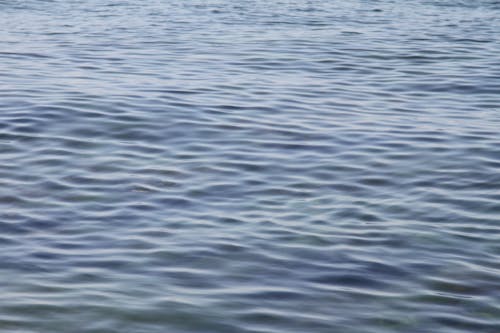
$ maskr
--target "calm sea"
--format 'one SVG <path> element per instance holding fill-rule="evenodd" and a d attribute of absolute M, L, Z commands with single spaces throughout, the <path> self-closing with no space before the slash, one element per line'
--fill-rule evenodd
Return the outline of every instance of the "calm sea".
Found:
<path fill-rule="evenodd" d="M 0 332 L 24 333 L 500 333 L 500 2 L 496 0 L 141 0 L 0 0 Z"/>

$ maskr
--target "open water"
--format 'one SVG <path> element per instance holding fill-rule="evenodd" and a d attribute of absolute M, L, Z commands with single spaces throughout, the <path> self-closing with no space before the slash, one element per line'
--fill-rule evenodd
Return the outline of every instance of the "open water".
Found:
<path fill-rule="evenodd" d="M 500 333 L 500 3 L 496 0 L 320 0 L 78 0 L 0 0 L 0 331 L 24 333 L 338 333 Z"/>

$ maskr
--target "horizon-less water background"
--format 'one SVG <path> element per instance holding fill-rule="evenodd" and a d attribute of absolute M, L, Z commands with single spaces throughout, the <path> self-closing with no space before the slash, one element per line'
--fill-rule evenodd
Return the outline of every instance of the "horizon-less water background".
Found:
<path fill-rule="evenodd" d="M 487 0 L 330 1 L 216 0 L 161 0 L 3 1 L 0 5 L 0 332 L 261 333 L 430 333 L 499 333 L 500 329 L 500 2 Z"/>

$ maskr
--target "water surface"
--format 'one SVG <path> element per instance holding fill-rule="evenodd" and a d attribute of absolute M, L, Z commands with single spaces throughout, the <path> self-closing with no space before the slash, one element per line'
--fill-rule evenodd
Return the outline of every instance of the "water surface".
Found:
<path fill-rule="evenodd" d="M 185 0 L 117 0 L 49 1 L 0 1 L 0 291 L 0 332 L 261 333 L 402 333 L 499 333 L 500 322 L 500 3 L 493 0 L 326 1 L 312 0 Z"/>

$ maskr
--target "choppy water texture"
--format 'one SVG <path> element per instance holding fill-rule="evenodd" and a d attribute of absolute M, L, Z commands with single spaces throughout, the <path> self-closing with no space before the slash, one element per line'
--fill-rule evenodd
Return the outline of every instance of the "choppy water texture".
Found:
<path fill-rule="evenodd" d="M 5 1 L 0 1 L 0 308 L 0 332 L 289 333 L 500 332 L 500 2 L 484 0 L 430 0 L 388 1 L 159 0 Z"/>

